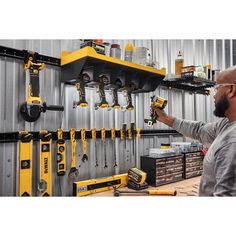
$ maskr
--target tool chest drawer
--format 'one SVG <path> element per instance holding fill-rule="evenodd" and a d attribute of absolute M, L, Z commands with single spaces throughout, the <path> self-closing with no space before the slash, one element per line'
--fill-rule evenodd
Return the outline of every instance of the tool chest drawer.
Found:
<path fill-rule="evenodd" d="M 183 179 L 184 172 L 183 159 L 183 155 L 175 155 L 177 156 L 165 157 L 157 157 L 145 156 L 141 156 L 141 168 L 143 171 L 147 173 L 147 183 L 150 185 L 158 186 L 173 182 L 175 182 Z"/>
<path fill-rule="evenodd" d="M 202 174 L 203 164 L 203 160 L 204 156 L 203 153 L 198 151 L 199 152 L 184 153 L 184 159 L 183 157 L 184 163 L 184 178 L 186 179 L 198 176 Z"/>

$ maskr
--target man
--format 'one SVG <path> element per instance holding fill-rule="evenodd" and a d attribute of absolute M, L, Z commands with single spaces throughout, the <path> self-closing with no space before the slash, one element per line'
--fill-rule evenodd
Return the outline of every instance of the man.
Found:
<path fill-rule="evenodd" d="M 215 122 L 207 124 L 202 122 L 182 120 L 169 116 L 162 110 L 156 109 L 159 121 L 164 123 L 186 136 L 198 140 L 206 146 L 210 147 L 203 161 L 203 171 L 200 184 L 199 193 L 200 196 L 236 196 L 236 65 L 221 72 L 218 77 L 216 82 L 214 99 L 215 103 L 215 108 L 214 113 L 216 116 L 222 118 Z"/>

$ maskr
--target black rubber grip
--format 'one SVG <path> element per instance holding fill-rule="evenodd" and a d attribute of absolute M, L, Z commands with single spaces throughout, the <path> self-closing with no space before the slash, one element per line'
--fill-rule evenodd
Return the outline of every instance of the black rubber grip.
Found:
<path fill-rule="evenodd" d="M 54 105 L 47 105 L 46 108 L 46 110 L 57 111 L 64 111 L 64 106 Z"/>

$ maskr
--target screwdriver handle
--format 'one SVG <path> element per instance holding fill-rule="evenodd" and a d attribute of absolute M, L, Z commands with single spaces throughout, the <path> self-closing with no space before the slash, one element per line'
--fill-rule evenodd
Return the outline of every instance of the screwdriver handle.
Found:
<path fill-rule="evenodd" d="M 176 196 L 177 193 L 176 190 L 166 190 L 162 189 L 164 190 L 160 189 L 155 189 L 151 190 L 147 190 L 147 192 L 151 195 L 167 195 Z"/>

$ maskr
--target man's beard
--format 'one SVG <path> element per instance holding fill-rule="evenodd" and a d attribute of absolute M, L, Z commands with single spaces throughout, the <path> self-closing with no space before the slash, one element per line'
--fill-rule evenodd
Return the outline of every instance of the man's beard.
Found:
<path fill-rule="evenodd" d="M 223 95 L 222 97 L 215 105 L 214 115 L 218 117 L 225 117 L 225 113 L 226 111 L 229 107 L 229 102 L 226 95 Z"/>

